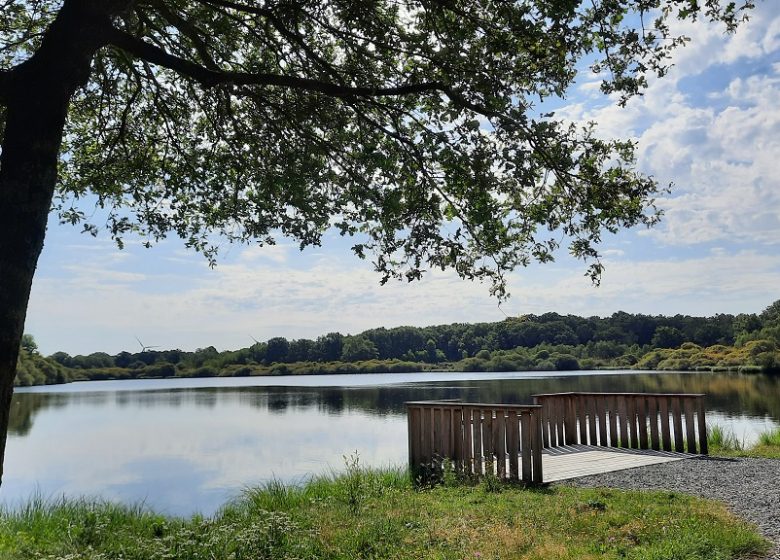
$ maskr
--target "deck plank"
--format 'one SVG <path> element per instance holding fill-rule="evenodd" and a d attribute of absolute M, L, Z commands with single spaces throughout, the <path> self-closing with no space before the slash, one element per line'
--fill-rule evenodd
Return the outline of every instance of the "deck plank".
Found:
<path fill-rule="evenodd" d="M 662 463 L 681 460 L 692 457 L 692 455 L 683 453 L 644 451 L 639 452 L 622 449 L 613 449 L 595 448 L 591 446 L 576 445 L 567 447 L 555 453 L 544 453 L 543 458 L 544 483 L 554 482 L 567 479 Z"/>

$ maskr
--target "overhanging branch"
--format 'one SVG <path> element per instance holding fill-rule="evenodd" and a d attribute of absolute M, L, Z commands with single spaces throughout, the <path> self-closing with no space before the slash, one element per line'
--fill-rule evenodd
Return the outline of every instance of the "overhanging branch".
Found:
<path fill-rule="evenodd" d="M 155 8 L 163 19 L 178 29 L 180 33 L 189 39 L 206 67 L 212 70 L 219 70 L 203 38 L 203 33 L 199 30 L 195 24 L 181 16 L 176 11 L 169 9 L 162 0 L 155 3 Z"/>
<path fill-rule="evenodd" d="M 330 96 L 339 98 L 399 96 L 438 91 L 451 97 L 449 88 L 440 82 L 436 81 L 385 87 L 352 87 L 306 78 L 265 73 L 250 73 L 212 70 L 188 60 L 172 55 L 164 50 L 118 29 L 113 29 L 109 35 L 109 44 L 119 48 L 134 56 L 153 64 L 167 68 L 196 81 L 206 88 L 222 85 L 253 85 L 282 87 L 317 92 Z"/>

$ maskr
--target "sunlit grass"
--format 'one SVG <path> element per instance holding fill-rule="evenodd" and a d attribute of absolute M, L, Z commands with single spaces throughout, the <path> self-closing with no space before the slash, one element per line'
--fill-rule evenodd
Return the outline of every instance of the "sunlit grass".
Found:
<path fill-rule="evenodd" d="M 780 428 L 776 428 L 776 429 L 759 434 L 758 443 L 763 446 L 773 446 L 780 447 Z"/>
<path fill-rule="evenodd" d="M 743 451 L 744 447 L 744 443 L 738 439 L 735 433 L 731 430 L 719 425 L 713 425 L 707 428 L 707 437 L 709 452 L 713 454 L 731 453 Z"/>
<path fill-rule="evenodd" d="M 519 559 L 660 558 L 723 559 L 761 553 L 768 547 L 754 529 L 732 515 L 718 503 L 667 492 L 641 492 L 576 488 L 528 489 L 505 485 L 498 491 L 483 484 L 450 484 L 424 489 L 415 488 L 404 470 L 363 470 L 357 464 L 343 475 L 317 478 L 301 486 L 286 486 L 276 481 L 251 490 L 212 517 L 168 518 L 144 510 L 100 502 L 32 500 L 26 507 L 0 515 L 0 558 L 11 560 L 43 559 L 52 560 L 241 560 L 301 558 L 314 559 Z"/>
<path fill-rule="evenodd" d="M 715 424 L 708 428 L 708 445 L 710 454 L 733 457 L 746 457 L 780 459 L 780 428 L 760 433 L 755 444 L 747 447 L 744 442 L 739 440 L 732 431 Z"/>

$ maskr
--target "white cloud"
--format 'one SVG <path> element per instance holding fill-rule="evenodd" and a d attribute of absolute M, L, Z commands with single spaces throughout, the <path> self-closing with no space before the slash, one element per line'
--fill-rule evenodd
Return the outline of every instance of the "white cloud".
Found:
<path fill-rule="evenodd" d="M 727 71 L 725 65 L 775 56 L 780 45 L 780 3 L 762 3 L 750 21 L 734 35 L 724 35 L 720 26 L 689 22 L 677 25 L 677 31 L 692 37 L 691 44 L 678 51 L 674 59 L 675 66 L 669 75 L 652 83 L 643 97 L 632 99 L 624 109 L 615 105 L 593 109 L 584 104 L 574 104 L 559 112 L 559 116 L 576 121 L 594 120 L 599 124 L 600 133 L 608 137 L 632 138 L 638 142 L 638 165 L 642 171 L 653 176 L 662 184 L 675 183 L 673 194 L 659 202 L 666 213 L 663 224 L 649 234 L 669 245 L 686 245 L 709 242 L 735 241 L 741 243 L 777 244 L 780 239 L 780 178 L 775 171 L 780 146 L 780 67 L 764 63 L 739 69 L 731 67 L 730 72 L 739 74 L 723 90 L 700 91 L 718 71 Z M 693 91 L 689 90 L 691 76 L 704 81 Z"/>

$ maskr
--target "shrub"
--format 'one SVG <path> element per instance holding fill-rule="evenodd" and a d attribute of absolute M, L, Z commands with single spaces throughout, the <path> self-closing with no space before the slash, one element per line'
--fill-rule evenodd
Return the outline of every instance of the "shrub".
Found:
<path fill-rule="evenodd" d="M 500 372 L 513 371 L 517 371 L 518 367 L 515 362 L 503 356 L 497 356 L 492 359 L 485 364 L 485 368 L 489 371 L 496 371 Z"/>
<path fill-rule="evenodd" d="M 213 377 L 217 376 L 217 370 L 210 366 L 203 366 L 198 368 L 191 372 L 190 377 Z"/>
<path fill-rule="evenodd" d="M 486 371 L 487 363 L 485 360 L 481 360 L 476 358 L 468 358 L 458 363 L 458 367 L 463 371 L 471 372 L 480 371 Z"/>
<path fill-rule="evenodd" d="M 555 364 L 549 360 L 542 360 L 536 364 L 534 369 L 540 371 L 555 371 L 556 369 Z"/>
<path fill-rule="evenodd" d="M 555 369 L 559 371 L 569 371 L 576 370 L 580 369 L 580 365 L 578 361 L 574 356 L 566 354 L 562 354 L 554 357 L 554 361 Z"/>

